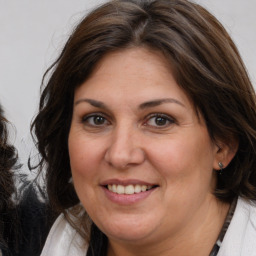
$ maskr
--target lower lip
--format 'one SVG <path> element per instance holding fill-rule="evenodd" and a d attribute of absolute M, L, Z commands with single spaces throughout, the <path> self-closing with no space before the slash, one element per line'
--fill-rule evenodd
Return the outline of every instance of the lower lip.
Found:
<path fill-rule="evenodd" d="M 157 189 L 157 187 L 144 192 L 137 193 L 129 195 L 125 194 L 118 194 L 113 192 L 109 190 L 105 187 L 102 187 L 108 199 L 115 203 L 122 205 L 130 205 L 141 201 L 147 198 L 151 193 Z"/>

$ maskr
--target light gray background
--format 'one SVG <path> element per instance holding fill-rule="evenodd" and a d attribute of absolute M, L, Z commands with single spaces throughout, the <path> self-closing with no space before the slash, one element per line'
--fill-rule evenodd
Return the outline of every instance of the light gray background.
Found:
<path fill-rule="evenodd" d="M 32 146 L 29 136 L 29 128 L 31 120 L 37 111 L 38 105 L 40 86 L 42 76 L 47 67 L 54 61 L 64 44 L 72 28 L 87 11 L 98 4 L 105 1 L 101 0 L 52 0 L 0 0 L 0 102 L 4 107 L 7 117 L 16 128 L 16 132 L 12 134 L 12 140 L 18 148 L 22 157 L 24 151 L 30 151 Z M 254 85 L 256 84 L 256 21 L 255 17 L 256 5 L 256 0 L 195 0 L 214 14 L 223 24 L 231 35 L 238 47 L 246 65 Z"/>

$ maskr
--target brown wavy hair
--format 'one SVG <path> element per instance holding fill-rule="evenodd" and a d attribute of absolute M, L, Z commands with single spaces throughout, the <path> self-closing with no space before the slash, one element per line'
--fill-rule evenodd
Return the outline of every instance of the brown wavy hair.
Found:
<path fill-rule="evenodd" d="M 37 139 L 37 145 L 42 158 L 39 164 L 41 169 L 45 168 L 49 199 L 57 212 L 64 212 L 67 208 L 77 205 L 79 201 L 73 186 L 69 181 L 71 174 L 68 149 L 68 138 L 72 115 L 74 91 L 79 86 L 89 77 L 97 63 L 108 53 L 119 50 L 135 47 L 144 47 L 162 52 L 167 60 L 171 63 L 173 73 L 179 86 L 185 91 L 205 120 L 210 135 L 213 140 L 218 139 L 227 143 L 236 138 L 239 142 L 238 150 L 233 160 L 225 169 L 223 175 L 219 176 L 214 194 L 221 200 L 230 202 L 234 198 L 238 196 L 251 200 L 256 200 L 256 106 L 255 93 L 242 60 L 236 47 L 227 32 L 214 16 L 201 6 L 186 0 L 115 0 L 107 3 L 94 10 L 85 17 L 74 30 L 56 61 L 46 72 L 43 78 L 39 112 L 34 121 L 31 128 Z M 73 207 L 73 214 L 78 220 L 83 222 L 82 228 L 69 219 L 70 223 L 86 238 L 90 224 L 86 224 L 87 217 L 79 218 L 80 208 Z"/>
<path fill-rule="evenodd" d="M 7 241 L 6 237 L 10 237 L 12 233 L 17 233 L 14 231 L 16 222 L 16 217 L 14 209 L 14 204 L 12 200 L 12 196 L 16 193 L 14 182 L 14 175 L 13 170 L 17 161 L 17 156 L 16 149 L 9 143 L 8 138 L 8 132 L 7 125 L 8 121 L 5 119 L 1 105 L 0 106 L 0 248 L 4 251 L 8 249 L 8 243 L 13 241 Z M 5 227 L 8 222 L 8 228 Z M 14 243 L 13 246 L 17 246 Z"/>
<path fill-rule="evenodd" d="M 13 205 L 11 198 L 12 195 L 15 191 L 12 168 L 13 168 L 17 161 L 17 157 L 15 147 L 9 144 L 8 139 L 7 121 L 3 115 L 3 111 L 0 105 L 0 193 L 1 197 L 0 204 L 0 212 L 4 212 L 7 209 Z"/>

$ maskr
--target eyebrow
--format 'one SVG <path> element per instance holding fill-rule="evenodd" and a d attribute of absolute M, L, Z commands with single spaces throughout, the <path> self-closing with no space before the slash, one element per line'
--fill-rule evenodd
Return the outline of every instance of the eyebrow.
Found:
<path fill-rule="evenodd" d="M 175 99 L 171 98 L 166 98 L 162 99 L 157 99 L 145 102 L 139 105 L 139 109 L 143 110 L 144 109 L 158 106 L 165 103 L 174 103 L 179 105 L 185 107 L 185 105 L 179 101 Z M 75 105 L 77 105 L 81 103 L 86 102 L 95 107 L 100 108 L 106 109 L 108 108 L 103 102 L 91 99 L 83 98 L 84 99 L 80 99 L 75 102 Z"/>
<path fill-rule="evenodd" d="M 84 99 L 77 100 L 75 103 L 75 105 L 78 105 L 79 103 L 86 102 L 95 107 L 100 108 L 107 108 L 107 107 L 103 102 L 91 99 L 84 98 Z"/>
<path fill-rule="evenodd" d="M 139 105 L 139 109 L 143 109 L 148 108 L 155 107 L 165 103 L 175 103 L 181 106 L 185 107 L 185 105 L 179 101 L 175 99 L 171 98 L 165 98 L 163 99 L 158 99 L 150 101 L 148 101 Z"/>

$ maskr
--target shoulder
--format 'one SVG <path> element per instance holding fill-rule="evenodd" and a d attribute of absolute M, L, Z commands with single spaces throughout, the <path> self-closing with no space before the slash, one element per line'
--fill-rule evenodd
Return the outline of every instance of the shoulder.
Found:
<path fill-rule="evenodd" d="M 52 212 L 48 204 L 44 199 L 42 194 L 33 183 L 28 183 L 22 191 L 16 209 L 17 217 L 19 220 L 18 226 L 19 230 L 18 251 L 20 256 L 25 255 L 39 255 L 42 249 L 49 231 L 54 219 Z"/>
<path fill-rule="evenodd" d="M 87 249 L 82 238 L 76 231 L 66 220 L 63 214 L 61 214 L 57 219 L 53 225 L 48 236 L 43 250 L 41 256 L 84 256 L 86 252 Z"/>
<path fill-rule="evenodd" d="M 234 214 L 229 227 L 225 236 L 219 252 L 218 256 L 230 255 L 235 256 L 251 256 L 255 255 L 256 247 L 256 203 L 254 202 L 247 201 L 239 197 L 237 204 Z"/>

